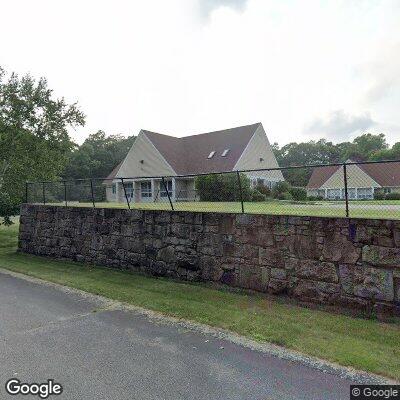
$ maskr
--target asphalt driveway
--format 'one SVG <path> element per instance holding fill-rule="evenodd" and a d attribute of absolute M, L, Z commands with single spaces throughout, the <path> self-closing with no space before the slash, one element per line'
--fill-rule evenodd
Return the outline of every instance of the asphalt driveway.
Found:
<path fill-rule="evenodd" d="M 49 397 L 53 399 L 116 399 L 187 400 L 284 399 L 348 399 L 350 381 L 306 366 L 243 347 L 226 340 L 184 328 L 178 325 L 157 322 L 140 313 L 118 309 L 110 309 L 109 304 L 101 300 L 0 273 L 0 399 L 32 398 L 25 396 L 13 396 L 6 394 L 4 386 L 7 380 L 14 377 L 24 382 L 44 382 L 51 378 L 63 385 L 63 395 Z"/>

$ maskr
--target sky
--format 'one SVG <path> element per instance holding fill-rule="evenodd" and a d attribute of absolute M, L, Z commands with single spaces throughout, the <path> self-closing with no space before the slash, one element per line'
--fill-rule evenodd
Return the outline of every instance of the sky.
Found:
<path fill-rule="evenodd" d="M 262 122 L 270 141 L 281 144 L 326 138 L 334 143 L 349 140 L 364 132 L 385 133 L 390 144 L 400 140 L 400 0 L 394 0 L 270 0 L 4 0 L 0 0 L 1 19 L 0 30 L 0 65 L 9 72 L 28 73 L 37 78 L 45 76 L 56 97 L 64 96 L 69 102 L 77 101 L 86 116 L 86 126 L 70 132 L 75 141 L 81 143 L 89 134 L 101 129 L 108 134 L 137 135 L 141 128 L 178 137 L 258 122 Z"/>

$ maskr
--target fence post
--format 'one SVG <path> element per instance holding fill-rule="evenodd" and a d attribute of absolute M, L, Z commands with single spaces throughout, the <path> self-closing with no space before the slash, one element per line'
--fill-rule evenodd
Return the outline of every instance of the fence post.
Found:
<path fill-rule="evenodd" d="M 91 195 L 93 207 L 94 209 L 95 207 L 94 191 L 93 186 L 93 181 L 94 180 L 90 179 Z"/>
<path fill-rule="evenodd" d="M 244 212 L 244 207 L 243 198 L 242 187 L 241 182 L 240 175 L 239 171 L 236 171 L 237 175 L 238 182 L 240 194 L 241 208 L 243 214 Z"/>
<path fill-rule="evenodd" d="M 168 198 L 172 211 L 174 211 L 174 209 L 172 201 L 166 184 L 164 177 L 162 177 L 162 181 L 164 188 L 166 191 Z"/>
<path fill-rule="evenodd" d="M 121 180 L 121 181 L 123 188 L 125 197 L 127 202 L 128 208 L 129 209 L 130 209 L 130 205 L 126 190 L 124 183 L 124 178 L 120 178 Z"/>
<path fill-rule="evenodd" d="M 63 181 L 64 187 L 64 195 L 65 207 L 67 207 L 68 206 L 67 201 L 67 190 L 66 181 Z"/>
<path fill-rule="evenodd" d="M 346 215 L 347 219 L 349 216 L 349 211 L 348 194 L 348 190 L 347 173 L 347 166 L 345 162 L 343 165 L 344 181 L 345 199 Z"/>
<path fill-rule="evenodd" d="M 43 194 L 42 192 L 43 196 L 43 202 L 44 206 L 46 204 L 45 191 L 45 182 L 43 182 L 42 185 L 43 185 L 42 190 Z"/>
<path fill-rule="evenodd" d="M 26 180 L 25 191 L 25 203 L 28 203 L 28 183 Z"/>

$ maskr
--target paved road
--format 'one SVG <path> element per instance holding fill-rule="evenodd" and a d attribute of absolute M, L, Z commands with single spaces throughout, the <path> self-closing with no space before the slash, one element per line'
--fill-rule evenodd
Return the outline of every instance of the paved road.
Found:
<path fill-rule="evenodd" d="M 68 293 L 59 289 L 0 273 L 0 399 L 26 399 L 31 397 L 6 395 L 4 383 L 13 376 L 24 382 L 43 382 L 51 377 L 64 386 L 64 393 L 60 396 L 49 397 L 55 399 L 90 400 L 94 399 L 117 400 L 123 399 L 158 400 L 187 400 L 284 399 L 348 399 L 350 382 L 333 375 L 327 374 L 296 363 L 287 361 L 234 344 L 199 332 L 195 332 L 176 325 L 158 323 L 141 314 L 120 309 L 107 310 L 101 300 L 94 300 L 75 293 Z"/>

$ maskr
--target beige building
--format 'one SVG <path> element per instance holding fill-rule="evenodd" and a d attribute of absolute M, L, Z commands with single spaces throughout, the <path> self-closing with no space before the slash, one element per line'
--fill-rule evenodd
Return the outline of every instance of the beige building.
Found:
<path fill-rule="evenodd" d="M 121 202 L 125 200 L 125 192 L 130 202 L 146 202 L 167 201 L 169 194 L 173 201 L 197 201 L 195 183 L 195 177 L 191 175 L 254 169 L 276 168 L 278 165 L 265 132 L 261 123 L 179 138 L 147 131 L 141 130 L 131 149 L 121 164 L 116 167 L 105 181 L 107 197 L 107 201 Z M 271 188 L 276 182 L 284 180 L 281 170 L 275 171 L 262 171 L 246 173 L 253 185 L 263 184 Z M 161 179 L 164 175 L 168 193 Z"/>
<path fill-rule="evenodd" d="M 393 162 L 391 163 L 383 163 L 361 164 L 356 165 L 352 164 L 346 166 L 347 172 L 347 183 L 349 199 L 359 200 L 369 199 L 373 199 L 376 192 L 390 193 L 395 192 L 400 192 L 400 162 Z M 319 196 L 326 199 L 339 200 L 345 198 L 344 179 L 344 166 L 328 166 L 326 167 L 315 167 L 308 183 L 307 188 L 308 196 Z M 348 164 L 354 161 L 347 160 Z"/>

